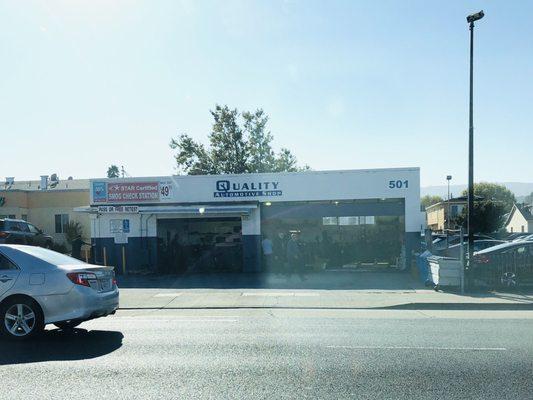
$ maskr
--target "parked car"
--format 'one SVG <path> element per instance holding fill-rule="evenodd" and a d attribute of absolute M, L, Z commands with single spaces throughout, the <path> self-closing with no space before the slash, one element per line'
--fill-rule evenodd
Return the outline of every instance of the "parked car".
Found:
<path fill-rule="evenodd" d="M 474 254 L 472 269 L 470 272 L 473 278 L 481 280 L 490 285 L 515 286 L 521 284 L 533 282 L 533 241 L 524 241 L 522 242 L 508 242 L 481 250 Z"/>
<path fill-rule="evenodd" d="M 71 329 L 87 320 L 115 313 L 119 303 L 119 291 L 117 286 L 113 267 L 107 267 L 88 264 L 68 256 L 44 248 L 22 245 L 0 245 L 0 334 L 13 339 L 26 339 L 39 333 L 46 324 L 53 324 L 62 329 Z"/>
<path fill-rule="evenodd" d="M 433 240 L 433 248 L 435 253 L 443 250 L 447 247 L 455 245 L 460 243 L 460 235 L 450 235 L 447 240 L 446 235 L 443 235 Z M 494 238 L 487 235 L 481 234 L 474 234 L 474 240 L 494 240 Z M 465 242 L 468 241 L 468 236 L 465 234 L 463 239 Z"/>
<path fill-rule="evenodd" d="M 485 239 L 481 240 L 474 240 L 474 249 L 473 247 L 474 253 L 500 244 L 507 243 L 506 241 L 490 239 Z M 441 255 L 454 258 L 459 258 L 461 253 L 461 243 L 450 246 L 449 248 L 442 250 Z M 465 253 L 468 251 L 468 244 L 465 242 L 463 245 Z"/>
<path fill-rule="evenodd" d="M 513 238 L 513 242 L 531 241 L 533 241 L 533 234 L 525 234 L 527 235 L 523 235 L 516 237 L 514 240 Z"/>
<path fill-rule="evenodd" d="M 51 236 L 45 234 L 42 230 L 23 220 L 13 219 L 0 219 L 0 244 L 24 244 L 48 248 L 52 248 L 53 240 Z"/>

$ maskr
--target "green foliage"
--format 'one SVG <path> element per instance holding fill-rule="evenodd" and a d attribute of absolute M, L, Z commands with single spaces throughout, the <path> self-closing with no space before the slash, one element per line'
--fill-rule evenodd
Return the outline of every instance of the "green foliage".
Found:
<path fill-rule="evenodd" d="M 67 246 L 63 243 L 52 242 L 50 249 L 57 252 L 64 254 L 67 254 L 68 252 Z"/>
<path fill-rule="evenodd" d="M 474 202 L 473 225 L 473 229 L 474 233 L 483 233 L 488 234 L 496 232 L 500 230 L 505 222 L 506 213 L 504 204 L 499 201 L 483 200 Z M 467 207 L 464 207 L 461 214 L 455 218 L 455 222 L 459 225 L 467 229 Z"/>
<path fill-rule="evenodd" d="M 298 166 L 296 157 L 288 149 L 282 148 L 277 155 L 272 148 L 273 135 L 267 129 L 268 117 L 261 108 L 253 112 L 240 112 L 236 109 L 231 109 L 227 106 L 216 105 L 215 110 L 210 111 L 214 121 L 209 137 L 209 148 L 195 141 L 185 133 L 170 141 L 170 147 L 176 151 L 175 158 L 178 169 L 190 175 L 243 173 L 295 171 L 309 169 L 308 165 L 302 168 Z"/>
<path fill-rule="evenodd" d="M 65 237 L 68 243 L 71 244 L 77 237 L 81 237 L 83 234 L 83 230 L 81 224 L 77 221 L 69 221 L 69 222 L 65 227 Z"/>
<path fill-rule="evenodd" d="M 110 178 L 118 178 L 120 174 L 118 166 L 114 165 L 112 165 L 108 168 L 107 173 L 107 177 Z"/>
<path fill-rule="evenodd" d="M 516 199 L 513 193 L 503 185 L 492 183 L 484 182 L 474 183 L 474 195 L 477 196 L 483 197 L 484 200 L 490 200 L 502 203 L 503 207 L 505 213 L 510 212 L 513 206 L 516 201 Z M 465 196 L 469 193 L 465 189 L 462 194 Z"/>
<path fill-rule="evenodd" d="M 430 195 L 426 195 L 421 198 L 421 208 L 424 210 L 428 207 L 432 205 L 443 201 L 443 197 L 436 195 L 434 196 Z"/>

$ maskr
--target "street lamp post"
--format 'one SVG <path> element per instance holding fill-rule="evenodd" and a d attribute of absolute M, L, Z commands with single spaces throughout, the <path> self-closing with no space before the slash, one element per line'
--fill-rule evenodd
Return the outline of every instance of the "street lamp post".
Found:
<path fill-rule="evenodd" d="M 450 220 L 451 216 L 450 211 L 450 182 L 452 178 L 452 176 L 451 175 L 447 175 L 446 177 L 448 189 L 447 200 L 447 219 L 446 217 L 447 228 L 448 232 L 450 229 Z"/>
<path fill-rule="evenodd" d="M 484 13 L 482 10 L 477 13 L 467 16 L 467 22 L 469 23 L 470 35 L 470 67 L 469 120 L 469 156 L 468 191 L 468 212 L 467 216 L 468 242 L 468 266 L 470 269 L 473 256 L 474 234 L 473 216 L 474 210 L 474 191 L 473 158 L 474 154 L 473 143 L 474 139 L 473 116 L 473 56 L 474 34 L 474 22 L 484 18 Z"/>

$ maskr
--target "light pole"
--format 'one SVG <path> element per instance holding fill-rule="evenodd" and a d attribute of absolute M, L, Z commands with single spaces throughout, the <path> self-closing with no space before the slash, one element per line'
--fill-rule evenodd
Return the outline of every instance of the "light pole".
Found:
<path fill-rule="evenodd" d="M 447 202 L 447 216 L 446 220 L 447 224 L 447 229 L 449 232 L 450 228 L 450 217 L 451 219 L 450 210 L 450 182 L 452 178 L 452 176 L 451 175 L 447 175 L 446 177 L 448 189 Z"/>
<path fill-rule="evenodd" d="M 473 256 L 474 234 L 473 218 L 474 208 L 474 195 L 473 160 L 474 153 L 473 148 L 474 133 L 473 122 L 473 56 L 474 34 L 474 22 L 484 18 L 484 13 L 482 10 L 477 13 L 469 15 L 466 19 L 469 24 L 470 34 L 470 72 L 469 115 L 469 163 L 468 186 L 468 216 L 467 220 L 468 238 L 468 266 L 470 269 Z"/>

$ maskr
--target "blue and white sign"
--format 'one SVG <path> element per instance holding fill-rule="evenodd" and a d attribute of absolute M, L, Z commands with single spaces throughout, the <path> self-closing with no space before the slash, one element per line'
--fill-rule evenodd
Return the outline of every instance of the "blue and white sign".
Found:
<path fill-rule="evenodd" d="M 227 197 L 251 198 L 259 197 L 282 196 L 283 192 L 279 188 L 279 181 L 261 181 L 239 182 L 233 182 L 229 180 L 218 180 L 216 183 L 216 190 L 214 193 L 214 198 Z"/>
<path fill-rule="evenodd" d="M 93 202 L 97 203 L 102 202 L 106 202 L 107 200 L 107 183 L 105 182 L 92 182 L 92 188 Z"/>

